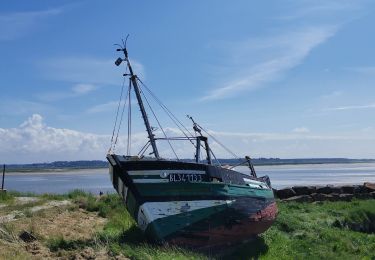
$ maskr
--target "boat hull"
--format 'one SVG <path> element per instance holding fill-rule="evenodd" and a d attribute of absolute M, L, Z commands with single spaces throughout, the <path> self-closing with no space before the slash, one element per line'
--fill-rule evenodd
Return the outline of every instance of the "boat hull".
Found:
<path fill-rule="evenodd" d="M 224 169 L 203 164 L 188 163 L 164 161 L 160 162 L 150 161 L 129 161 L 112 154 L 109 159 L 110 165 L 110 175 L 114 187 L 123 199 L 129 212 L 149 239 L 155 242 L 162 242 L 197 248 L 202 248 L 234 243 L 249 239 L 256 235 L 265 231 L 271 226 L 277 215 L 277 208 L 273 194 L 272 189 L 258 179 L 233 171 L 233 174 Z M 229 177 L 233 177 L 232 181 L 228 181 Z"/>

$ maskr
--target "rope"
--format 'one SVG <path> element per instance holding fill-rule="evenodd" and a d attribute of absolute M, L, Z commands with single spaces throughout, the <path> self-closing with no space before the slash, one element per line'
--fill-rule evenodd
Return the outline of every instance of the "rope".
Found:
<path fill-rule="evenodd" d="M 116 136 L 115 141 L 113 147 L 113 152 L 115 149 L 115 147 L 117 143 L 120 129 L 121 127 L 123 116 L 127 101 L 128 97 L 128 95 L 130 92 L 131 91 L 127 91 L 127 95 L 125 99 L 124 98 L 124 103 L 122 109 L 120 120 L 118 127 Z M 129 81 L 129 87 L 128 87 L 130 90 L 131 84 L 130 79 Z"/>
<path fill-rule="evenodd" d="M 155 118 L 155 119 L 161 130 L 169 145 L 177 159 L 178 161 L 179 159 L 179 158 L 176 153 L 167 136 L 165 132 L 152 108 L 147 98 L 143 92 L 144 91 L 140 91 L 143 97 L 144 97 L 147 104 L 152 113 Z"/>
<path fill-rule="evenodd" d="M 211 149 L 210 147 L 209 150 L 214 158 L 218 165 L 221 166 L 221 163 L 220 162 L 215 155 Z"/>
<path fill-rule="evenodd" d="M 128 96 L 128 130 L 127 147 L 127 155 L 130 156 L 131 150 L 131 85 L 129 85 Z"/>
<path fill-rule="evenodd" d="M 127 103 L 128 105 L 128 127 L 127 150 L 127 155 L 130 155 L 131 147 L 131 82 L 129 79 L 129 85 L 126 98 L 125 97 L 124 102 L 119 123 L 118 122 L 120 108 L 124 90 L 125 82 L 125 77 L 123 81 L 119 102 L 116 113 L 116 117 L 111 139 L 111 145 L 108 153 L 114 152 L 118 139 L 119 133 L 121 126 L 123 118 L 124 111 Z M 181 122 L 157 97 L 137 76 L 137 79 L 141 84 L 147 91 L 156 102 L 164 111 L 182 133 L 193 145 L 196 149 L 196 146 L 190 138 L 194 136 Z M 156 120 L 162 132 L 174 154 L 179 161 L 179 159 L 171 143 L 159 121 L 148 100 L 142 90 L 141 93 L 145 100 L 148 106 Z M 241 159 L 233 152 L 212 135 L 207 131 L 199 125 L 198 125 L 202 130 L 223 148 L 234 157 L 239 160 Z M 216 162 L 220 165 L 220 163 L 211 149 L 208 150 L 213 156 Z M 115 141 L 113 141 L 116 130 L 117 126 L 117 131 Z M 204 146 L 201 144 L 202 148 Z"/>
<path fill-rule="evenodd" d="M 161 106 L 164 111 L 168 116 L 174 123 L 179 129 L 183 134 L 184 136 L 188 138 L 188 140 L 192 143 L 194 147 L 196 147 L 195 145 L 189 138 L 194 136 L 178 119 L 157 97 L 139 78 L 137 78 L 141 85 L 145 87 L 145 88 L 148 92 L 155 100 L 158 104 L 160 106 Z M 189 133 L 190 137 L 182 130 L 180 126 L 181 126 Z"/>
<path fill-rule="evenodd" d="M 209 131 L 207 131 L 199 125 L 198 126 L 208 135 L 216 142 L 222 147 L 229 153 L 237 159 L 240 160 L 239 156 L 238 156 L 228 148 L 212 135 L 207 132 Z"/>
<path fill-rule="evenodd" d="M 114 137 L 117 124 L 119 111 L 122 99 L 124 87 L 125 85 L 125 77 L 123 80 L 121 91 L 119 102 L 117 108 L 116 114 L 115 121 L 114 125 L 111 139 L 111 143 L 110 147 L 108 151 L 108 154 L 110 154 L 112 150 L 113 149 L 114 149 L 113 145 L 114 145 L 113 141 Z"/>

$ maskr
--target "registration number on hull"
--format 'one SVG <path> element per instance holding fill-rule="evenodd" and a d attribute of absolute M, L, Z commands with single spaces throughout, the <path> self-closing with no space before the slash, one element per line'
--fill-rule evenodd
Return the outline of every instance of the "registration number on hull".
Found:
<path fill-rule="evenodd" d="M 170 173 L 169 176 L 169 182 L 202 182 L 203 179 L 202 178 L 201 174 L 194 174 L 176 173 Z"/>

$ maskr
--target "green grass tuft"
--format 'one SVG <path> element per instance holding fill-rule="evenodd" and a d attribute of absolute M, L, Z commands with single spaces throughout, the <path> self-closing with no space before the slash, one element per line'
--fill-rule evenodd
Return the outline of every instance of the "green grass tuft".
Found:
<path fill-rule="evenodd" d="M 14 195 L 12 193 L 8 192 L 1 192 L 0 195 L 0 202 L 9 203 L 13 201 L 14 199 Z"/>
<path fill-rule="evenodd" d="M 91 241 L 79 240 L 67 240 L 62 237 L 57 237 L 59 238 L 53 238 L 48 240 L 47 242 L 47 246 L 52 252 L 56 252 L 59 250 L 64 250 L 69 251 L 79 249 L 81 249 L 87 246 L 89 246 L 93 243 Z"/>
<path fill-rule="evenodd" d="M 105 248 L 113 256 L 121 254 L 131 259 L 265 259 L 375 259 L 375 234 L 370 228 L 375 222 L 375 200 L 355 200 L 351 202 L 332 202 L 310 203 L 278 202 L 279 212 L 277 220 L 269 230 L 252 241 L 245 243 L 225 252 L 218 253 L 214 251 L 202 253 L 177 247 L 147 243 L 147 239 L 127 211 L 120 197 L 116 194 L 110 194 L 99 197 L 79 190 L 76 190 L 64 195 L 55 195 L 45 194 L 40 196 L 46 199 L 71 199 L 79 207 L 91 212 L 96 212 L 99 216 L 108 219 L 102 231 L 96 232 L 93 238 L 85 240 L 68 240 L 61 237 L 50 239 L 46 242 L 50 250 L 55 252 L 60 250 L 71 251 L 78 250 L 86 247 Z M 7 236 L 12 233 L 8 226 L 7 232 L 3 232 L 3 236 Z M 13 200 L 11 194 L 7 200 Z"/>

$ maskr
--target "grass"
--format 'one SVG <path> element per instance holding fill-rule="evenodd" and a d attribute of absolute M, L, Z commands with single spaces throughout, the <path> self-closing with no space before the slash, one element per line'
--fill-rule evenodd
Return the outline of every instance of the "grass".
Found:
<path fill-rule="evenodd" d="M 371 201 L 368 201 L 360 203 L 358 201 L 353 203 L 357 206 L 354 208 L 350 208 L 339 218 L 335 221 L 334 226 L 344 228 L 350 229 L 356 231 L 367 233 L 375 233 L 375 206 L 371 205 Z"/>
<path fill-rule="evenodd" d="M 345 221 L 350 218 L 357 223 L 361 223 L 367 219 L 367 212 L 375 212 L 375 200 L 352 201 L 350 202 L 327 202 L 315 204 L 303 203 L 279 203 L 280 214 L 274 226 L 264 234 L 262 236 L 267 247 L 266 252 L 262 253 L 260 258 L 265 259 L 352 259 L 375 259 L 375 234 L 354 231 L 344 226 L 336 226 L 337 221 Z M 246 252 L 240 256 L 246 257 Z M 355 220 L 351 217 L 356 216 Z"/>
<path fill-rule="evenodd" d="M 337 225 L 337 223 L 373 223 L 375 214 L 375 200 L 357 200 L 352 202 L 326 202 L 314 204 L 308 203 L 292 203 L 278 202 L 280 212 L 277 220 L 271 229 L 253 241 L 239 246 L 233 251 L 225 255 L 215 256 L 226 259 L 251 259 L 255 258 L 268 259 L 375 259 L 375 234 L 354 231 L 347 225 Z M 130 217 L 118 196 L 114 194 L 105 196 L 98 200 L 91 195 L 77 193 L 74 199 L 82 207 L 89 211 L 97 211 L 99 215 L 109 219 L 103 230 L 97 233 L 95 240 L 88 242 L 107 246 L 114 255 L 121 253 L 133 259 L 204 259 L 208 258 L 207 254 L 198 253 L 175 247 L 161 246 L 148 244 L 146 239 Z"/>
<path fill-rule="evenodd" d="M 17 236 L 14 231 L 15 229 L 15 227 L 11 224 L 0 224 L 0 239 L 9 242 L 17 242 L 18 240 Z"/>
<path fill-rule="evenodd" d="M 51 251 L 66 250 L 72 250 L 81 249 L 86 247 L 101 248 L 105 247 L 109 251 L 111 255 L 115 255 L 122 254 L 132 259 L 205 259 L 205 256 L 181 248 L 169 246 L 165 246 L 149 244 L 141 231 L 136 226 L 135 221 L 131 218 L 121 200 L 116 194 L 110 194 L 98 198 L 90 194 L 79 191 L 74 191 L 64 196 L 66 196 L 71 199 L 81 208 L 91 212 L 97 212 L 98 216 L 107 218 L 108 220 L 102 231 L 96 233 L 92 239 L 86 240 L 68 240 L 61 237 L 50 239 L 46 242 Z"/>
<path fill-rule="evenodd" d="M 1 192 L 0 195 L 0 203 L 7 203 L 7 204 L 12 202 L 14 199 L 14 195 L 12 193 L 8 192 Z"/>
<path fill-rule="evenodd" d="M 87 246 L 91 246 L 93 244 L 89 242 L 91 241 L 79 240 L 66 240 L 61 236 L 59 237 L 50 239 L 47 241 L 47 245 L 53 253 L 61 249 L 69 251 L 70 250 L 74 250 L 83 248 Z"/>
<path fill-rule="evenodd" d="M 375 236 L 373 227 L 375 219 L 375 200 L 356 200 L 349 202 L 294 203 L 278 202 L 279 214 L 276 222 L 269 230 L 251 242 L 245 243 L 226 253 L 216 254 L 201 253 L 177 247 L 158 245 L 148 243 L 142 232 L 136 227 L 135 221 L 131 218 L 121 200 L 116 194 L 105 195 L 99 198 L 91 194 L 76 190 L 67 194 L 61 195 L 40 195 L 43 200 L 56 200 L 69 199 L 77 205 L 72 210 L 82 209 L 91 212 L 97 212 L 98 216 L 106 218 L 107 222 L 102 230 L 96 232 L 92 238 L 84 240 L 80 239 L 73 240 L 65 239 L 61 236 L 48 239 L 44 242 L 52 252 L 80 250 L 89 247 L 99 250 L 104 248 L 113 256 L 121 254 L 131 259 L 210 259 L 214 258 L 227 259 L 375 259 Z M 11 193 L 8 198 L 1 198 L 5 201 L 12 200 Z"/>

